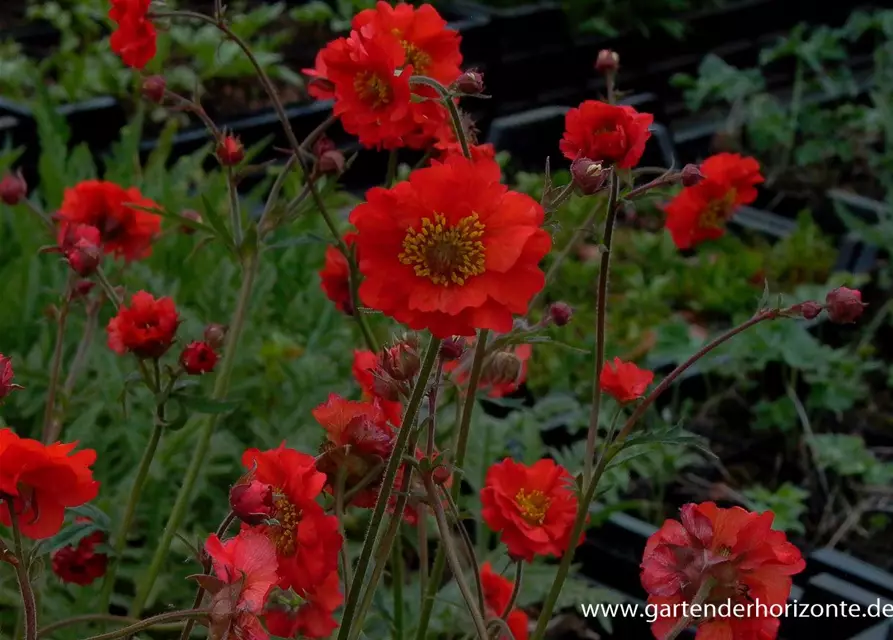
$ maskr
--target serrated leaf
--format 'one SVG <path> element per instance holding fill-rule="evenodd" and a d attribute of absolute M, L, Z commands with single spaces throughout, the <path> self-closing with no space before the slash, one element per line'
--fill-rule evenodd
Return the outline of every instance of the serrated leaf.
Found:
<path fill-rule="evenodd" d="M 96 531 L 102 530 L 95 522 L 86 522 L 84 523 L 75 523 L 63 529 L 57 534 L 48 540 L 43 547 L 45 553 L 52 553 L 64 547 L 77 545 L 80 540 Z"/>
<path fill-rule="evenodd" d="M 78 516 L 89 518 L 95 524 L 104 531 L 109 531 L 111 528 L 111 520 L 108 515 L 97 507 L 91 504 L 86 504 L 76 507 L 70 508 L 70 511 Z"/>
<path fill-rule="evenodd" d="M 207 220 L 214 231 L 214 235 L 220 239 L 234 255 L 237 255 L 237 251 L 229 231 L 227 227 L 213 205 L 208 200 L 206 194 L 202 193 L 201 198 L 203 206 L 203 220 Z"/>

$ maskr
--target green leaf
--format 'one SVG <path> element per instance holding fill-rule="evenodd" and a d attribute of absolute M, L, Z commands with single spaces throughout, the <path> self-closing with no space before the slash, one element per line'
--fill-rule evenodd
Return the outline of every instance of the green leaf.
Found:
<path fill-rule="evenodd" d="M 70 508 L 70 511 L 78 516 L 89 518 L 94 523 L 102 530 L 107 531 L 111 531 L 111 521 L 108 515 L 93 504 L 87 504 Z"/>
<path fill-rule="evenodd" d="M 239 407 L 240 401 L 232 401 L 218 400 L 196 396 L 190 396 L 180 395 L 176 397 L 187 408 L 200 413 L 211 414 L 223 414 L 234 410 Z"/>
<path fill-rule="evenodd" d="M 48 540 L 43 547 L 46 553 L 52 553 L 64 547 L 77 545 L 82 538 L 102 529 L 94 522 L 86 522 L 84 523 L 75 523 L 63 529 L 57 534 Z"/>
<path fill-rule="evenodd" d="M 226 225 L 223 221 L 216 209 L 209 201 L 206 194 L 202 193 L 201 198 L 203 209 L 203 220 L 207 220 L 216 233 L 214 235 L 224 242 L 225 246 L 236 256 L 237 252 L 234 242 Z"/>

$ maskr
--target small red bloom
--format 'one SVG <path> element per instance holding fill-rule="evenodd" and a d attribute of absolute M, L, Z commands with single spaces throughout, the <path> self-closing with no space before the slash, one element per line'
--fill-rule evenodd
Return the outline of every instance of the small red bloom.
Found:
<path fill-rule="evenodd" d="M 476 329 L 486 328 L 501 332 L 512 330 L 513 314 L 525 314 L 530 300 L 544 285 L 545 278 L 538 264 L 552 246 L 549 234 L 540 227 L 545 217 L 542 207 L 527 195 L 510 191 L 500 183 L 499 165 L 492 161 L 474 163 L 464 158 L 450 157 L 445 163 L 414 171 L 409 178 L 390 189 L 374 188 L 367 192 L 367 201 L 354 209 L 350 220 L 358 229 L 359 268 L 365 278 L 359 289 L 363 303 L 386 314 L 416 330 L 427 328 L 438 337 L 475 335 Z"/>
<path fill-rule="evenodd" d="M 602 390 L 611 395 L 620 403 L 627 403 L 642 397 L 646 388 L 652 381 L 654 377 L 653 372 L 641 369 L 633 363 L 624 362 L 615 357 L 613 364 L 609 361 L 604 363 L 599 382 Z"/>
<path fill-rule="evenodd" d="M 185 347 L 180 356 L 179 361 L 188 375 L 199 375 L 210 372 L 214 369 L 218 359 L 218 355 L 210 345 L 202 341 L 194 341 Z"/>
<path fill-rule="evenodd" d="M 22 176 L 21 172 L 5 175 L 0 182 L 0 201 L 11 206 L 17 204 L 27 196 L 27 184 Z"/>
<path fill-rule="evenodd" d="M 71 454 L 77 443 L 44 445 L 36 440 L 21 438 L 10 429 L 1 429 L 0 434 L 0 502 L 0 522 L 7 526 L 11 524 L 10 511 L 15 512 L 22 534 L 33 539 L 49 538 L 59 532 L 63 522 L 65 508 L 79 506 L 95 498 L 98 493 L 99 482 L 93 480 L 91 466 L 96 458 L 96 452 L 89 448 Z"/>
<path fill-rule="evenodd" d="M 493 571 L 490 562 L 485 562 L 481 567 L 480 574 L 487 617 L 501 617 L 510 601 L 513 588 L 513 582 Z M 526 640 L 529 636 L 528 615 L 518 608 L 513 608 L 507 617 L 506 621 L 515 640 Z M 499 640 L 506 640 L 507 635 L 501 635 Z"/>
<path fill-rule="evenodd" d="M 336 247 L 330 246 L 326 248 L 324 268 L 320 271 L 321 286 L 326 295 L 336 306 L 340 311 L 349 315 L 353 315 L 353 306 L 350 287 L 350 268 L 346 256 Z M 352 247 L 356 237 L 356 233 L 349 233 L 344 236 L 344 240 L 348 247 Z"/>
<path fill-rule="evenodd" d="M 106 541 L 106 534 L 102 531 L 94 531 L 80 540 L 76 546 L 69 545 L 62 548 L 52 554 L 52 570 L 63 582 L 86 586 L 105 574 L 109 557 L 103 553 L 96 553 L 96 546 L 102 544 Z"/>
<path fill-rule="evenodd" d="M 223 166 L 233 166 L 239 164 L 244 158 L 245 154 L 245 150 L 243 145 L 237 137 L 230 135 L 226 135 L 218 144 L 216 150 L 216 154 L 219 161 Z"/>
<path fill-rule="evenodd" d="M 13 383 L 14 373 L 11 362 L 11 360 L 2 354 L 0 354 L 0 401 L 7 396 L 14 390 L 23 389 L 20 385 Z"/>
<path fill-rule="evenodd" d="M 109 12 L 109 17 L 117 24 L 117 28 L 112 34 L 110 40 L 111 49 L 120 56 L 123 62 L 129 66 L 141 70 L 155 56 L 157 48 L 157 33 L 154 25 L 148 17 L 149 7 L 151 0 L 111 0 L 112 7 Z"/>
<path fill-rule="evenodd" d="M 704 241 L 719 238 L 725 233 L 725 224 L 740 206 L 753 202 L 758 195 L 755 186 L 764 181 L 758 162 L 753 158 L 727 153 L 722 153 L 709 157 L 699 168 L 703 178 L 693 186 L 686 187 L 664 208 L 666 215 L 666 226 L 678 248 L 689 249 Z"/>
<path fill-rule="evenodd" d="M 859 290 L 850 289 L 846 287 L 839 287 L 829 292 L 826 296 L 825 308 L 831 321 L 835 323 L 853 323 L 861 316 L 866 305 L 862 302 L 861 293 Z"/>
<path fill-rule="evenodd" d="M 66 190 L 57 216 L 60 221 L 59 241 L 60 247 L 68 234 L 68 226 L 78 224 L 92 225 L 99 230 L 105 253 L 123 257 L 128 261 L 146 257 L 151 254 L 151 241 L 161 230 L 161 216 L 129 206 L 136 205 L 146 208 L 158 208 L 157 203 L 144 197 L 137 188 L 126 189 L 114 183 L 95 180 L 85 180 Z"/>
<path fill-rule="evenodd" d="M 273 517 L 274 506 L 272 486 L 253 479 L 250 472 L 245 478 L 231 488 L 229 498 L 232 511 L 241 521 L 251 525 L 258 525 Z"/>
<path fill-rule="evenodd" d="M 92 225 L 80 224 L 64 226 L 64 238 L 60 239 L 59 249 L 63 254 L 73 271 L 82 277 L 87 277 L 93 274 L 101 262 L 102 256 L 101 235 L 99 230 Z"/>
<path fill-rule="evenodd" d="M 223 584 L 217 584 L 210 608 L 210 626 L 213 637 L 231 637 L 249 640 L 265 640 L 269 637 L 258 619 L 268 595 L 278 580 L 276 550 L 272 542 L 260 531 L 248 529 L 240 532 L 236 537 L 222 542 L 215 533 L 210 535 L 205 544 L 205 549 L 211 558 L 214 576 Z"/>
<path fill-rule="evenodd" d="M 708 577 L 715 582 L 705 601 L 717 605 L 728 602 L 733 605 L 759 602 L 768 609 L 785 603 L 791 589 L 791 576 L 803 570 L 805 563 L 799 550 L 787 540 L 785 533 L 771 529 L 774 516 L 771 511 L 759 514 L 736 507 L 728 509 L 718 508 L 712 501 L 699 504 L 686 504 L 681 511 L 681 521 L 669 520 L 648 540 L 641 565 L 641 582 L 649 594 L 648 601 L 660 613 L 663 606 L 691 602 Z M 771 640 L 777 636 L 779 621 L 773 617 L 715 617 L 700 622 L 696 636 L 698 640 L 726 639 L 733 640 Z M 678 621 L 672 617 L 661 617 L 651 625 L 656 638 L 664 638 Z"/>
<path fill-rule="evenodd" d="M 390 423 L 398 428 L 401 424 L 403 407 L 400 402 L 386 399 L 379 394 L 380 386 L 376 384 L 376 372 L 380 366 L 379 357 L 371 351 L 365 350 L 355 350 L 352 371 L 355 379 L 362 389 L 364 400 L 369 401 L 378 398 L 378 403 Z"/>
<path fill-rule="evenodd" d="M 583 102 L 578 108 L 570 109 L 566 115 L 564 136 L 560 143 L 560 149 L 569 160 L 575 160 L 582 157 L 588 158 L 592 161 L 615 165 L 619 168 L 633 168 L 638 164 L 645 149 L 645 145 L 651 134 L 649 128 L 653 121 L 652 114 L 638 113 L 633 107 L 613 105 L 598 101 L 590 100 Z"/>
<path fill-rule="evenodd" d="M 507 457 L 503 462 L 492 465 L 487 472 L 484 488 L 481 493 L 483 520 L 491 529 L 501 533 L 501 541 L 506 544 L 510 556 L 531 562 L 535 555 L 553 556 L 560 557 L 571 543 L 570 539 L 576 514 L 577 498 L 572 488 L 573 480 L 567 471 L 550 459 L 543 459 L 528 467 Z"/>
<path fill-rule="evenodd" d="M 269 602 L 265 617 L 265 622 L 270 633 L 283 638 L 328 638 L 338 625 L 331 614 L 343 603 L 343 595 L 340 588 L 338 573 L 333 571 L 317 588 L 305 595 L 301 604 L 296 607 L 290 607 L 286 602 Z"/>
<path fill-rule="evenodd" d="M 316 500 L 326 483 L 326 476 L 317 470 L 314 457 L 282 446 L 265 452 L 250 448 L 243 455 L 242 462 L 245 467 L 254 471 L 256 481 L 273 486 L 273 519 L 279 524 L 266 524 L 258 527 L 274 544 L 279 566 L 279 586 L 284 589 L 293 588 L 300 596 L 313 590 L 337 568 L 338 555 L 342 542 L 336 517 L 327 515 Z"/>
<path fill-rule="evenodd" d="M 168 350 L 173 343 L 179 322 L 179 318 L 173 300 L 167 296 L 156 300 L 152 295 L 144 291 L 139 291 L 132 296 L 130 307 L 121 306 L 116 316 L 111 319 L 107 327 L 109 347 L 118 354 L 131 352 L 141 358 L 159 358 Z"/>

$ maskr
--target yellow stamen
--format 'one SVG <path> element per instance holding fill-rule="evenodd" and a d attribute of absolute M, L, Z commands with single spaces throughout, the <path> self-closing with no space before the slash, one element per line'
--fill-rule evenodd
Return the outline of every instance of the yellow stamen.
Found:
<path fill-rule="evenodd" d="M 399 254 L 400 263 L 413 266 L 416 276 L 427 277 L 436 284 L 447 286 L 451 284 L 464 285 L 469 277 L 482 274 L 485 270 L 485 247 L 480 238 L 484 235 L 485 226 L 475 213 L 460 220 L 457 224 L 450 226 L 442 214 L 435 214 L 433 221 L 429 218 L 423 218 L 421 229 L 408 228 L 403 243 L 403 252 Z"/>
<path fill-rule="evenodd" d="M 521 488 L 516 495 L 515 499 L 525 520 L 532 525 L 542 525 L 550 505 L 551 501 L 541 490 L 535 490 L 528 492 Z"/>

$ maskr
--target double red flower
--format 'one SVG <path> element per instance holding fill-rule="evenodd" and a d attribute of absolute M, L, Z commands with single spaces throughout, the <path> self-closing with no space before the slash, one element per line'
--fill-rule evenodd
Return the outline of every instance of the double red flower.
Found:
<path fill-rule="evenodd" d="M 645 150 L 645 145 L 651 134 L 649 128 L 653 121 L 653 115 L 645 113 L 638 113 L 633 107 L 613 105 L 589 99 L 566 114 L 564 136 L 560 143 L 560 149 L 569 160 L 583 158 L 624 169 L 633 168 L 638 164 Z"/>
<path fill-rule="evenodd" d="M 505 333 L 512 329 L 513 314 L 525 314 L 531 299 L 544 285 L 545 277 L 538 264 L 552 246 L 549 234 L 541 228 L 545 217 L 541 205 L 526 195 L 508 190 L 500 181 L 500 169 L 494 161 L 473 162 L 461 157 L 450 157 L 445 163 L 418 170 L 390 189 L 376 188 L 367 191 L 367 201 L 354 209 L 350 219 L 358 231 L 359 268 L 365 278 L 360 287 L 360 298 L 366 306 L 377 309 L 416 330 L 428 329 L 440 339 L 455 335 L 471 336 L 482 327 Z"/>
<path fill-rule="evenodd" d="M 110 43 L 111 49 L 120 56 L 125 64 L 137 69 L 142 69 L 155 56 L 157 48 L 157 33 L 154 25 L 148 16 L 151 0 L 111 0 L 112 5 L 108 16 L 116 23 L 117 27 L 111 36 Z"/>
<path fill-rule="evenodd" d="M 95 531 L 80 539 L 76 545 L 69 545 L 62 548 L 52 554 L 52 570 L 63 582 L 86 586 L 105 574 L 108 562 L 108 555 L 97 551 L 97 546 L 104 544 L 106 540 L 106 534 L 102 531 Z"/>
<path fill-rule="evenodd" d="M 279 603 L 274 595 L 268 603 L 265 619 L 267 629 L 276 636 L 284 638 L 328 638 L 339 625 L 331 615 L 342 603 L 344 599 L 337 572 L 332 572 L 313 590 L 305 594 L 294 607 L 283 597 Z"/>
<path fill-rule="evenodd" d="M 159 358 L 169 349 L 173 342 L 179 323 L 179 318 L 173 301 L 167 297 L 156 299 L 150 294 L 144 291 L 139 291 L 132 296 L 130 306 L 121 306 L 116 316 L 111 319 L 107 327 L 109 347 L 118 354 L 130 352 L 141 358 Z"/>
<path fill-rule="evenodd" d="M 759 194 L 754 186 L 764 181 L 759 164 L 754 158 L 728 153 L 722 153 L 710 157 L 699 167 L 704 178 L 694 186 L 684 188 L 665 208 L 666 226 L 678 248 L 689 249 L 704 241 L 719 238 L 725 233 L 725 225 L 739 207 L 753 202 Z"/>
<path fill-rule="evenodd" d="M 653 372 L 641 369 L 633 363 L 624 362 L 619 358 L 614 358 L 613 364 L 609 361 L 605 363 L 601 373 L 599 383 L 602 390 L 611 395 L 619 402 L 623 404 L 633 401 L 643 396 L 645 390 L 654 378 Z"/>

